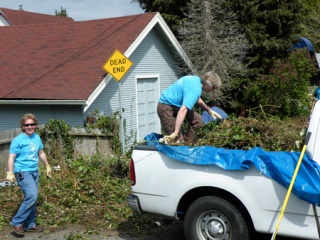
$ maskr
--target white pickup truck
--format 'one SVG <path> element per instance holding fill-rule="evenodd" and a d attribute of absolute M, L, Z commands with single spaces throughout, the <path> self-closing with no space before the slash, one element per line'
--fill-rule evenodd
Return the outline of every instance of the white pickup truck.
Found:
<path fill-rule="evenodd" d="M 160 145 L 137 145 L 134 149 L 130 165 L 130 176 L 132 193 L 128 196 L 127 200 L 130 207 L 134 212 L 156 215 L 169 219 L 184 220 L 184 230 L 186 239 L 191 240 L 250 240 L 254 231 L 273 234 L 289 185 L 297 162 L 295 159 L 290 165 L 290 158 L 280 167 L 284 168 L 288 165 L 287 173 L 280 171 L 273 173 L 264 170 L 269 163 L 250 161 L 246 170 L 240 169 L 226 170 L 218 164 L 193 163 L 197 159 L 197 155 L 193 156 L 194 151 L 203 151 L 195 148 L 182 148 L 182 152 L 186 153 L 183 160 L 178 160 L 173 157 L 175 149 L 181 149 L 181 147 L 166 147 L 170 155 L 158 150 Z M 320 181 L 318 163 L 320 159 L 320 134 L 320 101 L 318 101 L 311 117 L 308 132 L 312 132 L 307 146 L 307 150 L 298 173 L 297 182 L 301 189 L 300 194 L 291 194 L 278 231 L 278 235 L 307 239 L 319 239 L 318 225 L 316 220 L 317 212 L 313 211 L 320 208 L 314 206 L 320 202 Z M 266 161 L 282 163 L 283 154 L 274 152 L 275 159 Z M 314 189 L 310 202 L 308 202 L 309 192 L 303 192 L 310 186 Z M 288 180 L 284 183 L 274 180 L 271 175 Z M 300 174 L 307 174 L 313 166 L 312 174 L 302 179 Z M 217 149 L 225 154 L 229 150 Z M 188 162 L 188 153 L 192 161 Z M 239 156 L 232 153 L 233 158 Z M 308 163 L 307 169 L 303 163 Z M 217 155 L 213 158 L 222 157 Z M 201 157 L 206 158 L 207 154 Z"/>

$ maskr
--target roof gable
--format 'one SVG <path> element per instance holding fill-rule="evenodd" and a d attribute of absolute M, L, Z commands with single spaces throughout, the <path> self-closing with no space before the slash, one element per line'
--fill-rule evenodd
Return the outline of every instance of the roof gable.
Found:
<path fill-rule="evenodd" d="M 28 12 L 23 10 L 14 10 L 0 7 L 0 16 L 2 16 L 9 24 L 10 25 L 26 25 L 33 24 L 54 23 L 59 23 L 74 22 L 73 18 L 68 17 L 64 17 L 53 15 L 36 13 L 32 12 Z"/>
<path fill-rule="evenodd" d="M 49 99 L 53 100 L 78 99 L 86 99 L 104 78 L 105 73 L 101 67 L 108 57 L 116 48 L 124 52 L 135 40 L 150 21 L 154 17 L 155 13 L 144 14 L 115 18 L 59 24 L 30 25 L 2 27 L 0 29 L 0 36 L 7 36 L 1 40 L 0 51 L 1 56 L 0 61 L 0 83 L 7 88 L 0 88 L 0 99 Z"/>
<path fill-rule="evenodd" d="M 76 101 L 87 102 L 87 107 L 91 104 L 104 87 L 104 78 L 111 78 L 101 67 L 113 52 L 118 49 L 129 57 L 151 30 L 155 27 L 159 27 L 163 32 L 165 37 L 172 47 L 176 50 L 189 66 L 189 62 L 177 41 L 159 13 L 148 13 L 122 17 L 58 24 L 46 24 L 0 27 L 0 36 L 7 36 L 2 39 L 0 46 L 0 84 L 7 87 L 0 88 L 0 99 L 3 104 L 17 100 L 25 100 Z"/>

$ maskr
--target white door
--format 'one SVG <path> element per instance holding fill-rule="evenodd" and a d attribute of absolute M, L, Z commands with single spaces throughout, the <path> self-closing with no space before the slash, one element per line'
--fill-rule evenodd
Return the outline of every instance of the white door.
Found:
<path fill-rule="evenodd" d="M 158 77 L 147 78 L 137 78 L 137 88 L 138 120 L 138 141 L 142 141 L 146 135 L 153 132 L 160 133 L 160 121 L 157 114 L 157 105 L 159 98 L 158 81 Z"/>

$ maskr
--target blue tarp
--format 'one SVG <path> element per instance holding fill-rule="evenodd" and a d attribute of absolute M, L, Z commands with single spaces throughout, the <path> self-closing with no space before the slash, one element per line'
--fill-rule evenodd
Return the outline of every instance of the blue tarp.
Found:
<path fill-rule="evenodd" d="M 289 49 L 291 50 L 297 48 L 308 48 L 309 52 L 313 54 L 315 53 L 315 51 L 313 45 L 307 38 L 301 37 L 297 36 L 299 37 L 295 37 L 299 39 L 300 40 Z"/>
<path fill-rule="evenodd" d="M 293 174 L 300 156 L 300 152 L 290 152 L 280 151 L 278 152 L 266 151 L 261 148 L 257 147 L 247 150 L 235 150 L 222 148 L 218 148 L 211 146 L 192 147 L 188 146 L 170 146 L 158 143 L 158 140 L 163 136 L 159 134 L 153 133 L 146 136 L 145 139 L 149 145 L 155 145 L 159 152 L 163 153 L 172 158 L 177 160 L 186 162 L 191 164 L 206 165 L 214 164 L 226 170 L 246 170 L 252 164 L 262 173 L 271 178 L 283 186 L 288 188 L 292 179 Z M 312 204 L 320 205 L 320 179 L 319 175 L 320 171 L 320 167 L 318 163 L 308 158 L 305 153 L 302 160 L 292 191 L 297 197 Z"/>

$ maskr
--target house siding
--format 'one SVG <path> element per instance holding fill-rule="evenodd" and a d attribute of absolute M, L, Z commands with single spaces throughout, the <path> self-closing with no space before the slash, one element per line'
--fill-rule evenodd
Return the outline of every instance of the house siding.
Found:
<path fill-rule="evenodd" d="M 0 26 L 9 26 L 10 25 L 3 16 L 0 15 Z"/>
<path fill-rule="evenodd" d="M 136 80 L 137 76 L 158 75 L 160 84 L 159 94 L 176 80 L 179 78 L 174 63 L 174 57 L 172 52 L 155 27 L 146 37 L 137 48 L 130 57 L 130 59 L 133 63 L 133 65 L 120 82 L 121 86 L 121 104 L 123 109 L 122 116 L 124 120 L 125 146 L 130 146 L 136 141 L 137 129 L 137 117 Z M 111 115 L 120 110 L 119 93 L 119 83 L 115 80 L 113 78 L 92 105 L 87 109 L 87 114 L 97 109 L 106 114 Z"/>
<path fill-rule="evenodd" d="M 31 113 L 35 115 L 39 123 L 39 125 L 44 124 L 50 121 L 51 119 L 64 120 L 68 123 L 67 124 L 73 127 L 83 126 L 83 122 L 81 117 L 83 110 L 82 106 L 58 106 L 50 105 L 52 106 L 44 105 L 0 105 L 0 132 L 13 129 L 19 127 L 20 121 L 22 117 L 25 113 Z"/>

